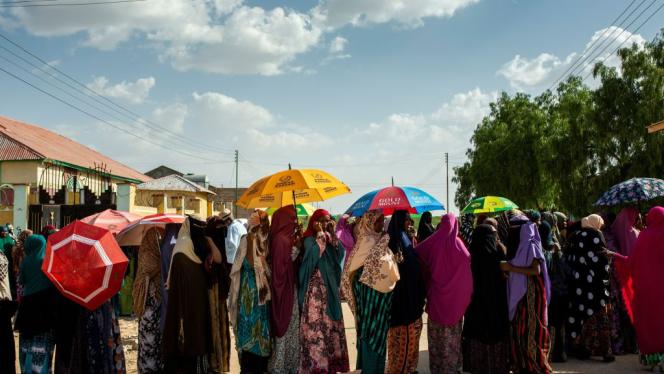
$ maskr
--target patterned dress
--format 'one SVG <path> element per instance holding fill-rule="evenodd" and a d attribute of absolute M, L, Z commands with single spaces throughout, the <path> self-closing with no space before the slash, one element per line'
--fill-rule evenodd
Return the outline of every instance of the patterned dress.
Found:
<path fill-rule="evenodd" d="M 511 328 L 511 351 L 512 363 L 517 372 L 524 372 L 536 374 L 548 374 L 553 372 L 548 360 L 550 340 L 546 322 L 547 310 L 546 293 L 543 276 L 529 276 L 527 282 L 527 289 L 526 293 L 519 303 Z"/>
<path fill-rule="evenodd" d="M 156 298 L 155 294 L 160 292 L 159 285 L 155 283 L 151 283 L 146 300 L 143 314 L 139 321 L 138 336 L 139 343 L 138 358 L 137 365 L 139 373 L 161 373 L 164 367 L 162 359 L 161 347 L 162 343 L 162 335 L 160 327 L 161 313 L 161 301 Z"/>
<path fill-rule="evenodd" d="M 327 290 L 319 269 L 316 269 L 312 275 L 305 298 L 300 321 L 300 339 L 301 349 L 300 374 L 321 374 L 343 372 L 349 372 L 349 360 L 343 320 L 333 321 L 327 313 Z"/>
<path fill-rule="evenodd" d="M 428 325 L 429 359 L 430 369 L 432 373 L 449 374 L 456 374 L 460 372 L 462 365 L 461 342 L 463 320 L 452 326 L 446 326 L 435 322 L 429 318 Z"/>
<path fill-rule="evenodd" d="M 404 326 L 390 327 L 388 334 L 388 367 L 386 373 L 394 374 L 414 373 L 417 369 L 419 357 L 419 343 L 423 326 L 421 318 L 410 324 Z"/>
<path fill-rule="evenodd" d="M 41 374 L 49 374 L 51 371 L 51 366 L 54 349 L 54 338 L 52 333 L 45 333 L 27 338 L 22 335 L 19 338 L 19 354 L 20 368 L 22 373 Z"/>
<path fill-rule="evenodd" d="M 237 318 L 236 344 L 239 354 L 246 352 L 262 357 L 269 357 L 271 353 L 271 348 L 269 322 L 269 313 L 267 304 L 263 305 L 259 304 L 257 287 L 253 268 L 245 257 L 242 265 L 242 269 Z"/>
<path fill-rule="evenodd" d="M 283 337 L 275 337 L 273 354 L 270 359 L 269 366 L 269 372 L 275 374 L 296 374 L 300 364 L 299 320 L 300 318 L 297 300 L 297 291 L 295 291 L 295 296 L 293 300 L 293 309 L 290 322 L 287 330 Z"/>

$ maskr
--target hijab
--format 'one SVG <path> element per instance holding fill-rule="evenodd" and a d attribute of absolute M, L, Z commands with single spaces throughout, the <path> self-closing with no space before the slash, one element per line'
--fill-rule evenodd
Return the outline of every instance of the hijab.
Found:
<path fill-rule="evenodd" d="M 355 245 L 355 239 L 353 235 L 353 225 L 349 222 L 350 216 L 346 215 L 341 216 L 337 225 L 336 226 L 335 233 L 337 237 L 341 242 L 346 250 L 346 260 L 347 262 Z"/>
<path fill-rule="evenodd" d="M 636 223 L 639 216 L 639 211 L 633 207 L 625 207 L 620 212 L 611 226 L 611 231 L 618 242 L 618 252 L 625 256 L 630 256 L 640 232 L 635 226 Z"/>
<path fill-rule="evenodd" d="M 661 286 L 664 282 L 664 233 L 664 207 L 658 206 L 651 208 L 647 216 L 647 227 L 639 234 L 630 257 L 616 256 L 615 264 L 621 281 L 622 291 L 627 309 L 635 328 L 639 347 L 642 354 L 652 354 L 664 351 L 664 324 L 661 319 L 664 314 L 664 299 L 662 295 Z"/>
<path fill-rule="evenodd" d="M 164 230 L 160 228 L 154 227 L 147 230 L 145 233 L 138 251 L 138 268 L 136 272 L 132 295 L 134 312 L 139 319 L 143 315 L 146 302 L 151 284 L 156 284 L 158 287 L 161 282 L 161 273 L 160 248 L 163 238 Z M 161 299 L 160 287 L 152 296 L 157 300 Z"/>
<path fill-rule="evenodd" d="M 545 263 L 545 258 L 539 233 L 535 223 L 529 222 L 521 225 L 520 230 L 520 242 L 514 258 L 509 261 L 511 265 L 519 267 L 530 267 L 535 260 L 540 260 L 540 271 L 544 281 L 547 304 L 550 302 L 550 282 Z M 508 280 L 508 303 L 510 320 L 514 320 L 518 304 L 526 293 L 527 289 L 527 276 L 516 272 L 510 272 Z"/>
<path fill-rule="evenodd" d="M 173 249 L 169 268 L 169 272 L 166 283 L 166 288 L 169 288 L 170 284 L 170 275 L 172 271 L 173 259 L 177 254 L 182 254 L 188 258 L 191 261 L 197 264 L 202 264 L 201 258 L 197 256 L 194 250 L 194 244 L 191 237 L 190 226 L 190 218 L 188 217 L 183 223 L 178 233 L 177 240 Z"/>
<path fill-rule="evenodd" d="M 272 300 L 270 305 L 272 325 L 276 336 L 283 337 L 287 331 L 293 312 L 293 305 L 295 301 L 296 280 L 297 278 L 295 265 L 293 261 L 293 235 L 297 227 L 297 220 L 295 208 L 291 205 L 279 209 L 273 214 L 269 236 L 269 244 L 270 248 L 272 280 L 271 284 Z"/>
<path fill-rule="evenodd" d="M 432 224 L 433 217 L 431 213 L 427 211 L 422 214 L 420 220 L 418 228 L 417 237 L 418 241 L 423 241 L 433 234 L 435 230 Z"/>
<path fill-rule="evenodd" d="M 306 230 L 303 235 L 304 238 L 308 237 L 313 236 L 317 233 L 316 232 L 314 228 L 314 224 L 319 221 L 322 217 L 329 216 L 330 214 L 329 212 L 323 209 L 319 209 L 315 211 L 314 212 L 308 221 L 308 225 Z M 322 229 L 325 230 L 325 228 Z"/>
<path fill-rule="evenodd" d="M 0 252 L 0 300 L 12 300 L 11 290 L 10 285 L 9 279 L 10 275 L 9 262 L 7 258 L 1 250 Z"/>
<path fill-rule="evenodd" d="M 415 250 L 424 266 L 428 267 L 431 276 L 427 285 L 427 312 L 433 321 L 448 326 L 454 325 L 460 321 L 470 302 L 473 286 L 472 274 L 470 264 L 470 255 L 463 242 L 458 236 L 459 225 L 454 214 L 449 213 L 442 218 L 440 228 L 426 240 L 418 245 Z"/>
<path fill-rule="evenodd" d="M 18 274 L 20 270 L 20 265 L 25 255 L 24 249 L 24 245 L 25 241 L 29 236 L 33 234 L 32 230 L 27 229 L 20 232 L 18 237 L 16 243 L 12 256 L 14 271 L 15 274 Z"/>
<path fill-rule="evenodd" d="M 404 246 L 408 247 L 412 244 L 409 239 L 405 234 L 404 229 L 405 224 L 408 218 L 408 212 L 404 210 L 396 210 L 393 214 L 388 226 L 388 233 L 390 238 L 389 243 L 389 247 L 395 254 L 403 252 Z"/>
<path fill-rule="evenodd" d="M 601 229 L 604 224 L 604 220 L 600 215 L 594 214 L 589 215 L 589 216 L 582 218 L 581 223 L 581 227 L 587 229 L 593 229 L 599 231 L 601 231 Z"/>
<path fill-rule="evenodd" d="M 461 216 L 461 222 L 459 235 L 466 245 L 470 247 L 472 239 L 474 226 L 474 215 L 468 213 Z"/>
<path fill-rule="evenodd" d="M 45 256 L 46 240 L 42 235 L 31 235 L 26 240 L 24 246 L 25 252 L 25 256 L 21 265 L 20 270 L 19 280 L 23 287 L 23 296 L 28 296 L 51 287 L 51 283 L 41 270 L 43 260 Z"/>

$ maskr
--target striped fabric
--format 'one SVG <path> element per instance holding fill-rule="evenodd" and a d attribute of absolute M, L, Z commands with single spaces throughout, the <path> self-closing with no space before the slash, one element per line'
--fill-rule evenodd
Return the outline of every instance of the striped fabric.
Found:
<path fill-rule="evenodd" d="M 386 344 L 392 300 L 392 293 L 382 293 L 375 290 L 358 281 L 362 273 L 363 269 L 357 271 L 353 285 L 353 294 L 354 292 L 357 308 L 356 312 L 357 330 L 358 338 L 367 340 L 372 350 L 377 354 L 383 356 L 386 354 Z"/>

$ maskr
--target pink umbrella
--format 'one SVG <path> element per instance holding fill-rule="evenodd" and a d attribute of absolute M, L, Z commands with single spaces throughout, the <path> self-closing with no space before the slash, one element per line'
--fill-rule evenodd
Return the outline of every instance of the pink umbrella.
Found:
<path fill-rule="evenodd" d="M 155 214 L 144 217 L 140 220 L 136 221 L 124 228 L 121 232 L 117 234 L 116 239 L 120 246 L 139 246 L 143 238 L 145 232 L 152 227 L 165 227 L 166 224 L 172 224 L 170 223 L 180 224 L 184 222 L 186 216 L 175 214 Z"/>
<path fill-rule="evenodd" d="M 130 224 L 142 218 L 141 216 L 132 213 L 108 209 L 98 213 L 81 219 L 82 222 L 102 228 L 106 229 L 112 233 L 117 234 Z"/>

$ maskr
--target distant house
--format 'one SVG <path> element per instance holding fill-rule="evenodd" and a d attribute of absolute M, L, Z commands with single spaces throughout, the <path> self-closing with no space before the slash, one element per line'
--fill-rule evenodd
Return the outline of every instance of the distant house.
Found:
<path fill-rule="evenodd" d="M 44 128 L 0 116 L 0 223 L 12 222 L 16 228 L 39 230 L 46 224 L 61 227 L 75 220 L 108 208 L 116 208 L 123 195 L 117 192 L 125 185 L 142 183 L 151 180 L 151 178 L 80 143 Z"/>
<path fill-rule="evenodd" d="M 189 180 L 177 174 L 173 174 L 152 180 L 136 185 L 133 211 L 146 210 L 142 213 L 161 213 L 194 214 L 206 217 L 213 215 L 213 207 L 216 194 L 212 191 Z"/>
<path fill-rule="evenodd" d="M 233 210 L 236 195 L 235 188 L 216 187 L 209 184 L 208 178 L 206 175 L 194 174 L 186 174 L 166 166 L 162 165 L 145 173 L 147 175 L 153 178 L 162 178 L 171 175 L 176 175 L 194 183 L 205 189 L 209 190 L 217 195 L 212 196 L 213 209 L 216 213 L 226 208 Z M 248 218 L 252 211 L 238 207 L 237 216 L 236 218 Z M 238 197 L 242 195 L 245 192 L 246 188 L 238 188 Z"/>

